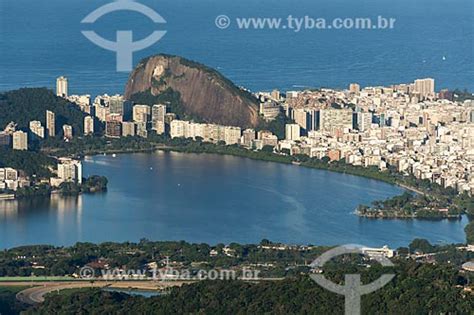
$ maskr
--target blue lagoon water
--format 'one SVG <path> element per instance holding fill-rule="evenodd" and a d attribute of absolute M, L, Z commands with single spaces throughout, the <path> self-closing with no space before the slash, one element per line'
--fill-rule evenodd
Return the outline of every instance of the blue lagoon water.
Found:
<path fill-rule="evenodd" d="M 128 74 L 115 72 L 115 53 L 96 47 L 81 34 L 81 30 L 93 30 L 109 40 L 115 40 L 116 30 L 133 30 L 135 39 L 145 38 L 155 29 L 168 31 L 165 37 L 154 45 L 134 55 L 135 64 L 143 57 L 158 53 L 178 54 L 216 68 L 238 84 L 254 90 L 269 90 L 275 88 L 286 90 L 304 87 L 346 87 L 351 82 L 358 82 L 364 86 L 410 82 L 417 78 L 434 77 L 438 88 L 467 88 L 474 91 L 474 2 L 470 0 L 318 0 L 174 0 L 139 0 L 161 14 L 168 23 L 156 25 L 141 14 L 128 12 L 115 12 L 102 17 L 93 25 L 80 24 L 83 17 L 110 0 L 2 0 L 0 6 L 0 91 L 25 86 L 45 86 L 53 88 L 57 76 L 64 75 L 69 78 L 71 93 L 122 93 Z M 397 18 L 394 30 L 309 30 L 296 33 L 291 30 L 239 30 L 234 23 L 225 31 L 215 27 L 215 18 L 222 13 L 233 19 L 240 17 L 303 17 L 307 15 L 316 18 L 376 17 L 380 16 Z"/>
<path fill-rule="evenodd" d="M 434 243 L 464 242 L 463 228 L 468 220 L 456 221 L 430 221 L 372 220 L 360 218 L 353 214 L 355 208 L 361 203 L 368 204 L 373 200 L 386 198 L 403 192 L 400 188 L 369 179 L 294 166 L 220 155 L 169 153 L 158 152 L 151 154 L 138 154 L 90 157 L 85 160 L 84 175 L 102 174 L 109 178 L 109 191 L 105 194 L 81 196 L 77 198 L 63 198 L 55 196 L 50 200 L 0 202 L 0 248 L 29 244 L 45 244 L 66 245 L 81 241 L 99 242 L 108 241 L 137 241 L 142 238 L 154 240 L 182 240 L 215 244 L 233 242 L 254 243 L 264 239 L 288 243 L 329 245 L 353 243 L 377 246 L 405 246 L 415 238 L 425 238 Z"/>

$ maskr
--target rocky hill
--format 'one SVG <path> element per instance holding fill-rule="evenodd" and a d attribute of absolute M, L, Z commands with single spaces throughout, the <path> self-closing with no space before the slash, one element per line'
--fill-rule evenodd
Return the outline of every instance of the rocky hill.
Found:
<path fill-rule="evenodd" d="M 259 122 L 257 99 L 247 92 L 240 89 L 218 72 L 206 66 L 177 56 L 161 55 L 156 55 L 141 61 L 131 74 L 128 81 L 125 92 L 125 97 L 136 102 L 159 102 L 168 101 L 173 103 L 171 107 L 181 116 L 185 116 L 203 122 L 244 127 L 256 127 Z"/>

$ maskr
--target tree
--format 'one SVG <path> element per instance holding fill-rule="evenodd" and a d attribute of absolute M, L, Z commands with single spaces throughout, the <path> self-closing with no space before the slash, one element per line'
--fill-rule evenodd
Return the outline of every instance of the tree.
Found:
<path fill-rule="evenodd" d="M 413 253 L 417 251 L 421 251 L 423 253 L 429 253 L 433 251 L 433 246 L 425 239 L 416 239 L 412 241 L 409 246 L 410 252 Z"/>
<path fill-rule="evenodd" d="M 474 244 L 474 221 L 472 221 L 465 227 L 466 239 L 468 244 Z"/>

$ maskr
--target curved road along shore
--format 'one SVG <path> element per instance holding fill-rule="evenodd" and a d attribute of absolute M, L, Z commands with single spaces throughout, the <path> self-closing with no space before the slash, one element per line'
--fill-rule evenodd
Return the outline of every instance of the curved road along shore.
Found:
<path fill-rule="evenodd" d="M 165 288 L 183 285 L 186 282 L 176 281 L 165 282 L 143 281 L 125 281 L 111 282 L 102 281 L 98 282 L 56 282 L 52 283 L 50 282 L 26 283 L 22 282 L 10 283 L 2 283 L 2 286 L 35 286 L 24 290 L 16 295 L 17 300 L 28 305 L 33 305 L 44 302 L 46 294 L 67 289 L 94 288 L 99 288 L 110 287 L 120 289 L 133 289 L 151 291 L 157 291 Z"/>
<path fill-rule="evenodd" d="M 80 283 L 74 283 L 70 284 L 52 284 L 34 287 L 24 290 L 20 292 L 16 295 L 17 300 L 23 303 L 27 304 L 32 305 L 44 302 L 44 296 L 50 293 L 66 289 L 86 288 L 99 287 L 103 287 L 106 285 L 102 284 Z"/>

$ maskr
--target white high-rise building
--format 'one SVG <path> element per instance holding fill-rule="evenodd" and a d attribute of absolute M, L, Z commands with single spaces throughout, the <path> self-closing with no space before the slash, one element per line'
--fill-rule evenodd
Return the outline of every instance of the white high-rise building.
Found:
<path fill-rule="evenodd" d="M 122 135 L 123 137 L 132 136 L 132 137 L 136 135 L 136 124 L 133 122 L 122 122 Z"/>
<path fill-rule="evenodd" d="M 82 165 L 81 161 L 71 159 L 67 158 L 60 158 L 58 166 L 58 177 L 64 182 L 74 182 L 82 185 Z"/>
<path fill-rule="evenodd" d="M 256 133 L 254 129 L 247 129 L 243 131 L 243 134 L 241 140 L 241 144 L 246 147 L 250 148 L 252 146 L 252 142 L 256 139 Z"/>
<path fill-rule="evenodd" d="M 109 102 L 110 113 L 113 114 L 117 114 L 124 115 L 124 101 L 122 96 L 118 95 L 115 95 L 110 97 Z"/>
<path fill-rule="evenodd" d="M 71 140 L 73 137 L 73 130 L 72 126 L 68 125 L 64 124 L 66 125 L 63 125 L 63 134 L 65 139 Z"/>
<path fill-rule="evenodd" d="M 86 135 L 90 135 L 94 133 L 94 118 L 91 116 L 86 116 L 84 119 L 84 134 Z"/>
<path fill-rule="evenodd" d="M 357 113 L 357 125 L 359 130 L 361 131 L 365 131 L 370 129 L 371 127 L 373 118 L 373 114 L 369 112 L 365 112 L 363 113 Z"/>
<path fill-rule="evenodd" d="M 55 137 L 55 113 L 50 111 L 46 111 L 46 127 L 48 134 L 49 137 Z"/>
<path fill-rule="evenodd" d="M 15 131 L 13 134 L 13 149 L 16 150 L 28 150 L 28 137 L 26 132 L 20 131 Z"/>
<path fill-rule="evenodd" d="M 224 130 L 224 140 L 226 144 L 226 145 L 230 145 L 237 144 L 240 142 L 241 132 L 241 128 L 239 127 L 226 126 Z"/>
<path fill-rule="evenodd" d="M 133 120 L 134 122 L 143 123 L 147 123 L 149 119 L 148 119 L 151 113 L 151 111 L 150 106 L 146 105 L 137 105 L 133 106 Z"/>
<path fill-rule="evenodd" d="M 30 121 L 29 126 L 31 133 L 40 138 L 44 139 L 45 137 L 45 129 L 42 125 L 40 121 Z"/>
<path fill-rule="evenodd" d="M 143 138 L 147 138 L 148 137 L 147 124 L 144 122 L 137 122 L 136 125 L 136 135 Z"/>
<path fill-rule="evenodd" d="M 95 115 L 101 122 L 105 122 L 107 118 L 110 114 L 110 108 L 105 106 L 99 105 L 95 107 Z"/>
<path fill-rule="evenodd" d="M 158 133 L 156 134 L 161 134 L 165 133 L 165 121 L 166 109 L 166 105 L 163 105 L 159 104 L 157 105 L 153 105 L 152 110 L 152 129 L 156 131 Z"/>
<path fill-rule="evenodd" d="M 67 98 L 68 96 L 68 80 L 66 77 L 60 76 L 62 77 L 57 78 L 56 85 L 56 95 L 60 97 Z"/>
<path fill-rule="evenodd" d="M 300 140 L 300 125 L 296 124 L 286 124 L 285 129 L 286 133 L 285 134 L 286 140 L 290 140 L 295 141 Z"/>
<path fill-rule="evenodd" d="M 172 138 L 186 137 L 185 136 L 186 128 L 189 123 L 190 122 L 179 120 L 173 120 L 170 124 L 170 134 Z"/>
<path fill-rule="evenodd" d="M 435 83 L 434 79 L 430 78 L 425 78 L 427 79 L 421 79 L 415 80 L 414 85 L 414 92 L 419 93 L 422 98 L 433 97 L 435 94 Z"/>

